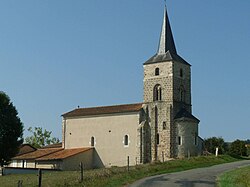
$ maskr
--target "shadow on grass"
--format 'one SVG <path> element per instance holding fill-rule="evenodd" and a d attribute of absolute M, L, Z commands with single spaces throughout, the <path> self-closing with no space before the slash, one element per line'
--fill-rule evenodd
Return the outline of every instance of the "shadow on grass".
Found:
<path fill-rule="evenodd" d="M 237 155 L 229 154 L 231 157 L 242 160 L 250 160 L 250 157 L 242 156 Z"/>

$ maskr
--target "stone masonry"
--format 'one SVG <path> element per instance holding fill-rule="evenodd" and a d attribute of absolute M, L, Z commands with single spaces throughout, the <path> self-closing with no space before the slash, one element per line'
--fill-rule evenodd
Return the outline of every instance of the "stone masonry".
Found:
<path fill-rule="evenodd" d="M 187 156 L 187 152 L 197 155 L 196 141 L 198 136 L 198 126 L 199 120 L 192 115 L 191 96 L 191 65 L 188 63 L 177 54 L 171 29 L 166 10 L 165 10 L 158 52 L 143 64 L 144 72 L 144 77 L 143 81 L 144 87 L 144 110 L 148 117 L 139 133 L 141 137 L 141 150 L 144 160 L 159 161 L 157 160 L 163 161 L 170 158 Z"/>

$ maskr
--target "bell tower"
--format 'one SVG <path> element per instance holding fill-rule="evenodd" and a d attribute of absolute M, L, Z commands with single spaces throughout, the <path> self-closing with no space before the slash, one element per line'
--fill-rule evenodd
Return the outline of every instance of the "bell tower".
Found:
<path fill-rule="evenodd" d="M 164 161 L 164 159 L 171 158 L 179 156 L 179 130 L 176 124 L 177 117 L 182 119 L 183 113 L 190 114 L 193 121 L 198 122 L 198 119 L 191 115 L 191 71 L 190 69 L 191 65 L 182 58 L 177 53 L 173 36 L 168 16 L 166 6 L 165 6 L 162 26 L 159 45 L 158 48 L 157 53 L 143 64 L 144 72 L 144 77 L 143 81 L 144 85 L 144 104 L 147 112 L 150 131 L 150 146 L 149 150 L 151 154 L 151 160 L 154 161 L 159 160 Z M 191 133 L 198 135 L 198 125 L 196 131 Z M 183 140 L 185 139 L 183 134 Z"/>

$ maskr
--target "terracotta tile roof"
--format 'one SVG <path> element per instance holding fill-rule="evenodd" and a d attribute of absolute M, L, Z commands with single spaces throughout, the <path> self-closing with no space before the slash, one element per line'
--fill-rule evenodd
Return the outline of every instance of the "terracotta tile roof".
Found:
<path fill-rule="evenodd" d="M 61 148 L 49 148 L 47 149 L 38 149 L 35 151 L 28 153 L 12 158 L 12 160 L 33 160 L 39 158 L 43 156 L 45 156 L 49 154 L 57 152 L 63 149 Z"/>
<path fill-rule="evenodd" d="M 36 148 L 35 148 L 29 144 L 23 144 L 19 147 L 19 151 L 17 155 L 16 156 L 22 155 L 28 153 L 32 152 L 36 150 Z"/>
<path fill-rule="evenodd" d="M 54 143 L 56 144 L 52 144 L 42 147 L 41 148 L 41 149 L 52 148 L 62 148 L 62 143 Z"/>
<path fill-rule="evenodd" d="M 77 148 L 73 149 L 67 149 L 61 150 L 57 152 L 41 157 L 35 160 L 39 161 L 54 160 L 59 160 L 67 158 L 75 155 L 92 149 L 93 148 Z"/>
<path fill-rule="evenodd" d="M 118 105 L 108 106 L 95 107 L 89 108 L 82 108 L 76 109 L 67 113 L 66 113 L 61 116 L 66 117 L 85 116 L 90 115 L 110 114 L 115 113 L 132 112 L 139 111 L 142 107 L 142 103 L 137 103 L 135 104 Z"/>

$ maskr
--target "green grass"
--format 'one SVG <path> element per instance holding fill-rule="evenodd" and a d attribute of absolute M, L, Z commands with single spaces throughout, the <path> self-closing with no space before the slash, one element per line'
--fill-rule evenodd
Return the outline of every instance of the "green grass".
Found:
<path fill-rule="evenodd" d="M 126 167 L 117 167 L 107 168 L 101 169 L 91 170 L 84 172 L 84 183 L 79 183 L 80 171 L 72 171 L 54 172 L 44 173 L 42 177 L 42 187 L 67 186 L 84 186 L 89 187 L 93 186 L 97 187 L 110 186 L 108 187 L 117 186 L 123 186 L 141 178 L 154 175 L 173 172 L 181 171 L 195 168 L 212 166 L 213 165 L 236 161 L 239 159 L 224 155 L 225 156 L 217 156 L 219 157 L 209 156 L 195 157 L 188 159 L 183 159 L 170 161 L 162 163 L 147 164 L 131 167 L 129 173 Z M 18 180 L 23 180 L 23 186 L 37 186 L 38 182 L 38 178 L 36 174 L 13 175 L 0 176 L 0 186 L 8 187 L 12 187 L 17 186 Z"/>
<path fill-rule="evenodd" d="M 230 171 L 223 174 L 219 176 L 218 181 L 219 186 L 222 187 L 250 187 L 250 166 L 246 167 L 245 167 Z"/>

